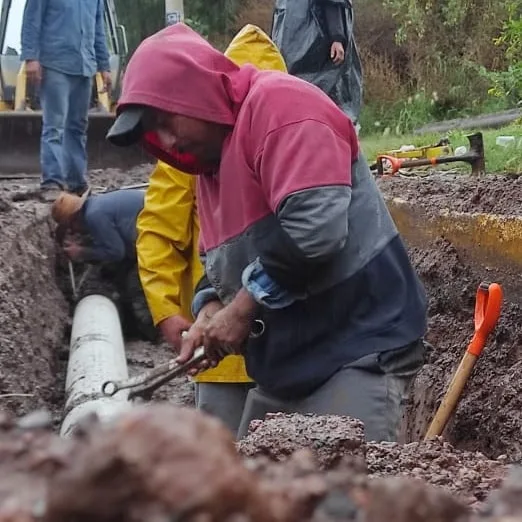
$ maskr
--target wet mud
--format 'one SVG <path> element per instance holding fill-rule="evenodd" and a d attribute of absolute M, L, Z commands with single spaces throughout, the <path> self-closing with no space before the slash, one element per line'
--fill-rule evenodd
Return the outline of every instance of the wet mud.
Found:
<path fill-rule="evenodd" d="M 313 451 L 319 465 L 323 469 L 328 469 L 334 467 L 347 455 L 363 455 L 364 431 L 364 426 L 362 422 L 354 419 L 335 416 L 320 416 L 295 414 L 291 415 L 286 415 L 282 414 L 268 414 L 265 421 L 252 421 L 248 437 L 238 442 L 238 448 L 241 454 L 251 457 L 264 455 L 276 461 L 283 460 L 295 452 L 307 448 Z"/>

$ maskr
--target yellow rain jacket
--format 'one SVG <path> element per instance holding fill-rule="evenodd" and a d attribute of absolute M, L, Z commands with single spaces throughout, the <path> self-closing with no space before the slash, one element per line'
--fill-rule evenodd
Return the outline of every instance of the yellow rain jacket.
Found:
<path fill-rule="evenodd" d="M 138 261 L 140 278 L 155 325 L 170 316 L 180 314 L 192 321 L 191 307 L 195 286 L 205 272 L 200 261 L 198 248 L 199 226 L 196 203 L 196 177 L 186 174 L 159 161 L 150 178 L 150 184 L 146 194 L 144 207 L 138 217 L 137 224 L 138 233 L 137 244 Z M 236 35 L 225 52 L 226 56 L 239 65 L 249 63 L 259 68 L 287 72 L 283 58 L 269 37 L 259 27 L 248 24 Z M 223 359 L 217 367 L 203 372 L 193 379 L 198 382 L 220 382 L 235 383 L 252 382 L 247 375 L 243 356 L 232 355 Z"/>

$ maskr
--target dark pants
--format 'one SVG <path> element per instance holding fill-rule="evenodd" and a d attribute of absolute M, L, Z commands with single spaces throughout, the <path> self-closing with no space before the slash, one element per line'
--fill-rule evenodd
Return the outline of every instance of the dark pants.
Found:
<path fill-rule="evenodd" d="M 104 277 L 110 279 L 113 283 L 120 295 L 121 301 L 121 305 L 124 311 L 124 316 L 129 319 L 132 333 L 138 333 L 146 339 L 154 342 L 158 340 L 159 336 L 158 331 L 155 327 L 140 280 L 137 261 L 127 259 L 121 262 L 105 264 L 103 268 L 103 273 Z"/>
<path fill-rule="evenodd" d="M 147 339 L 155 342 L 158 338 L 158 332 L 154 325 L 153 321 L 140 280 L 137 264 L 134 264 L 128 271 L 125 279 L 125 283 L 121 291 L 126 306 L 127 306 L 136 322 L 136 326 L 139 332 Z"/>
<path fill-rule="evenodd" d="M 399 427 L 410 385 L 424 362 L 425 347 L 423 341 L 418 341 L 401 349 L 377 354 L 368 355 L 343 367 L 325 383 L 308 396 L 296 401 L 285 401 L 272 396 L 258 386 L 249 392 L 238 432 L 238 440 L 246 435 L 251 421 L 257 419 L 263 419 L 267 413 L 311 413 L 319 415 L 329 414 L 354 417 L 364 422 L 366 441 L 397 441 Z"/>
<path fill-rule="evenodd" d="M 232 432 L 236 437 L 241 420 L 248 393 L 254 386 L 252 383 L 232 383 L 210 382 L 195 382 L 195 400 L 197 409 L 214 416 L 221 420 Z"/>

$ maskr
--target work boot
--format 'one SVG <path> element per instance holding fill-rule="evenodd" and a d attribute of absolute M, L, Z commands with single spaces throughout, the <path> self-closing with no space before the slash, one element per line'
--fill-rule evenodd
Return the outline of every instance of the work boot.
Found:
<path fill-rule="evenodd" d="M 58 185 L 54 183 L 47 183 L 49 184 L 41 185 L 39 195 L 42 200 L 47 203 L 53 203 L 57 199 L 58 195 L 62 192 L 62 188 Z"/>

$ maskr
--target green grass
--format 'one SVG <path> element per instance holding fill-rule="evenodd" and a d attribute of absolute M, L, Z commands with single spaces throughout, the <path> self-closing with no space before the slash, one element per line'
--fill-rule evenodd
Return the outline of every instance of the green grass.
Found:
<path fill-rule="evenodd" d="M 522 174 L 522 124 L 517 124 L 494 130 L 482 130 L 484 141 L 486 164 L 487 173 L 503 173 Z M 444 135 L 448 136 L 451 145 L 455 148 L 461 145 L 468 145 L 467 135 L 477 131 L 451 131 L 445 134 L 428 134 L 416 136 L 410 135 L 399 136 L 395 135 L 381 136 L 383 135 L 364 136 L 360 138 L 363 151 L 370 163 L 374 162 L 377 154 L 394 149 L 398 149 L 402 145 L 409 145 L 422 146 L 436 144 Z M 515 136 L 515 145 L 505 148 L 495 144 L 497 136 Z M 453 169 L 458 168 L 466 172 L 469 171 L 469 166 L 464 163 L 457 162 L 448 165 Z"/>

